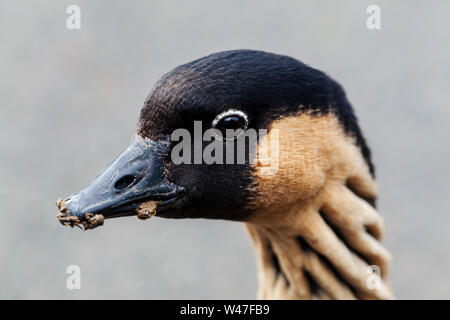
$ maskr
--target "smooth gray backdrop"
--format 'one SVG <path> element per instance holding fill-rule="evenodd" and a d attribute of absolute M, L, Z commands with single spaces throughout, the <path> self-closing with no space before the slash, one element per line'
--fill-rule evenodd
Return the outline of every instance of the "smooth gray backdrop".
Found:
<path fill-rule="evenodd" d="M 217 51 L 246 48 L 263 50 L 292 56 L 328 73 L 343 85 L 359 117 L 364 132 L 373 151 L 380 191 L 379 207 L 387 226 L 385 244 L 394 255 L 391 278 L 397 298 L 450 298 L 450 207 L 449 194 L 450 76 L 449 1 L 206 1 L 34 1 L 0 0 L 0 298 L 254 298 L 257 285 L 255 261 L 250 242 L 241 224 L 223 221 L 153 219 L 143 222 L 133 217 L 105 222 L 105 227 L 86 232 L 61 227 L 56 220 L 55 200 L 87 186 L 97 173 L 126 147 L 134 131 L 141 106 L 153 83 L 164 73 L 178 65 Z M 73 32 L 66 28 L 66 7 L 71 4 L 80 5 L 82 15 L 82 30 Z M 372 3 L 381 7 L 382 30 L 370 32 L 366 27 L 366 9 Z M 82 290 L 66 289 L 66 267 L 72 264 L 80 265 L 82 272 Z"/>

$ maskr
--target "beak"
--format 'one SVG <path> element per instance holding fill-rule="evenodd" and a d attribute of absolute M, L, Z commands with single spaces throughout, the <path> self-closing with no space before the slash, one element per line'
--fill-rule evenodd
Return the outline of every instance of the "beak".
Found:
<path fill-rule="evenodd" d="M 165 181 L 163 177 L 164 169 L 164 159 L 169 155 L 169 143 L 165 141 L 155 142 L 149 139 L 135 136 L 132 142 L 122 154 L 100 173 L 98 177 L 85 189 L 62 200 L 57 202 L 58 209 L 61 213 L 57 216 L 61 223 L 73 226 L 82 223 L 88 221 L 93 221 L 101 216 L 101 225 L 104 218 L 134 215 L 139 214 L 142 207 L 147 208 L 145 212 L 148 217 L 149 202 L 156 205 L 152 207 L 152 215 L 159 211 L 168 209 L 185 193 L 183 188 Z"/>

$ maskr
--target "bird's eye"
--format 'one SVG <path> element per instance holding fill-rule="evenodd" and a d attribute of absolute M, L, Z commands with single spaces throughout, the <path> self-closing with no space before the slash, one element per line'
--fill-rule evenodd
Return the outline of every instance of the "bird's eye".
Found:
<path fill-rule="evenodd" d="M 238 110 L 231 109 L 218 115 L 217 116 L 212 123 L 212 127 L 217 129 L 221 131 L 223 137 L 226 137 L 226 130 L 229 129 L 235 130 L 239 129 L 246 130 L 248 125 L 248 119 L 247 115 L 243 112 Z"/>

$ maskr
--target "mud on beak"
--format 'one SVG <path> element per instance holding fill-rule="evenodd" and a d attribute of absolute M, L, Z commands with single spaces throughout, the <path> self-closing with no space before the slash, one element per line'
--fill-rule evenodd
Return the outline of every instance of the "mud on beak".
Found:
<path fill-rule="evenodd" d="M 81 191 L 70 196 L 63 200 L 58 200 L 57 205 L 60 212 L 57 217 L 62 224 L 73 226 L 82 224 L 85 229 L 90 229 L 102 224 L 104 219 L 115 217 L 135 215 L 142 219 L 148 218 L 160 211 L 168 210 L 185 193 L 183 188 L 165 181 L 163 176 L 164 170 L 164 161 L 169 155 L 169 143 L 165 141 L 157 142 L 136 135 L 132 142 L 122 154 L 100 173 L 98 177 L 86 188 Z"/>

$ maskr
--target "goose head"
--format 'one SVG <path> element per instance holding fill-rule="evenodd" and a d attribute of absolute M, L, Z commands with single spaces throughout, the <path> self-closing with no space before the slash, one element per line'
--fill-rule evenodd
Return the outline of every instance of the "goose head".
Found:
<path fill-rule="evenodd" d="M 135 215 L 139 207 L 148 202 L 156 202 L 156 216 L 171 218 L 214 218 L 247 221 L 257 210 L 276 205 L 277 209 L 291 205 L 293 201 L 310 198 L 322 186 L 324 173 L 332 163 L 326 163 L 323 147 L 332 143 L 323 131 L 339 130 L 354 138 L 364 157 L 368 169 L 372 170 L 368 150 L 357 127 L 356 119 L 341 87 L 325 74 L 289 57 L 259 51 L 237 50 L 213 54 L 178 67 L 161 77 L 146 99 L 140 114 L 137 131 L 130 145 L 85 189 L 66 198 L 60 206 L 64 211 L 82 220 L 86 220 L 86 214 L 101 214 L 106 218 Z M 274 174 L 264 174 L 265 167 L 258 158 L 262 145 L 270 145 L 271 133 L 278 131 L 277 142 L 277 159 L 272 155 L 267 164 Z M 257 136 L 256 143 L 243 134 L 239 136 L 239 129 L 243 131 L 253 129 Z M 207 153 L 205 149 L 214 142 L 218 156 L 214 152 Z M 246 149 L 236 150 L 240 141 L 245 143 Z M 227 137 L 227 129 L 235 130 L 232 138 Z M 214 156 L 208 163 L 205 154 Z M 219 143 L 223 148 L 222 156 L 218 150 Z M 303 117 L 304 121 L 295 121 Z"/>

